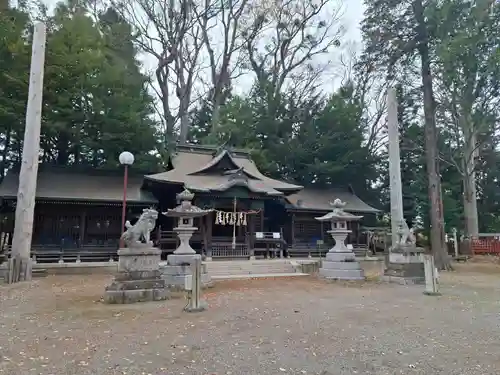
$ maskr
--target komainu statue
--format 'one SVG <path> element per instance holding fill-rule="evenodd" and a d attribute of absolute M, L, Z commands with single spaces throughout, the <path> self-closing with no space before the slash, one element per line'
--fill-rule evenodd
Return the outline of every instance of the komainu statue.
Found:
<path fill-rule="evenodd" d="M 154 229 L 156 221 L 158 217 L 158 212 L 154 209 L 150 208 L 148 209 L 144 209 L 143 212 L 136 223 L 132 226 L 129 220 L 125 223 L 126 231 L 122 234 L 121 238 L 129 248 L 136 247 L 144 242 L 148 245 L 152 245 L 153 244 L 150 238 L 150 232 Z"/>
<path fill-rule="evenodd" d="M 404 224 L 400 224 L 399 228 L 400 244 L 403 245 L 415 245 L 416 243 L 416 238 L 414 232 L 414 228 L 408 228 L 408 227 L 405 222 Z"/>

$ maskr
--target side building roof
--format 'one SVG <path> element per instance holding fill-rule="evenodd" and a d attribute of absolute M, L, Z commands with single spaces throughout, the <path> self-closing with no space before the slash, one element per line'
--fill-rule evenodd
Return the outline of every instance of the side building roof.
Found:
<path fill-rule="evenodd" d="M 224 191 L 236 185 L 245 186 L 252 192 L 273 196 L 280 196 L 289 194 L 301 190 L 301 186 L 270 178 L 261 173 L 251 158 L 248 152 L 240 150 L 217 149 L 216 147 L 192 145 L 177 146 L 177 151 L 171 159 L 173 169 L 160 173 L 145 176 L 146 179 L 159 182 L 185 185 L 187 189 L 196 192 L 217 192 Z M 236 178 L 238 174 L 240 178 Z"/>
<path fill-rule="evenodd" d="M 123 199 L 123 176 L 115 175 L 107 175 L 104 173 L 83 173 L 56 171 L 47 171 L 39 170 L 37 181 L 36 199 L 39 201 L 75 201 L 100 202 L 104 203 L 109 202 L 121 202 Z M 153 204 L 157 202 L 151 193 L 141 189 L 143 182 L 143 177 L 139 176 L 130 176 L 128 180 L 127 195 L 127 203 L 134 203 Z M 8 172 L 0 186 L 0 198 L 9 199 L 16 199 L 17 195 L 19 180 L 19 174 L 15 172 Z"/>
<path fill-rule="evenodd" d="M 312 211 L 321 212 L 333 210 L 332 209 L 331 203 L 337 198 L 346 203 L 344 210 L 348 212 L 357 213 L 380 213 L 381 211 L 369 205 L 355 195 L 352 189 L 347 189 L 333 188 L 329 189 L 309 188 L 304 188 L 304 189 L 287 197 L 286 198 L 289 203 L 289 209 L 299 211 Z"/>

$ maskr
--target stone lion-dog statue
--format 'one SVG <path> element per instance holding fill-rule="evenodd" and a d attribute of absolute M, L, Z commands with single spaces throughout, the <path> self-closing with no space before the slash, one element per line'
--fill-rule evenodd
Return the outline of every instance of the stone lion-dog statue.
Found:
<path fill-rule="evenodd" d="M 144 209 L 143 212 L 136 223 L 133 225 L 131 225 L 130 221 L 126 221 L 125 226 L 128 229 L 122 234 L 121 238 L 129 248 L 131 247 L 135 247 L 144 243 L 148 245 L 153 245 L 153 243 L 150 239 L 150 232 L 154 229 L 158 216 L 158 212 L 154 209 L 150 208 L 148 209 Z"/>

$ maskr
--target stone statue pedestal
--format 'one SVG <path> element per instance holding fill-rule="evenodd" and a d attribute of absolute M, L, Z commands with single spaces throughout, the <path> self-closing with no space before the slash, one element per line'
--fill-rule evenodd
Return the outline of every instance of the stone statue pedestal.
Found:
<path fill-rule="evenodd" d="M 138 302 L 166 300 L 169 296 L 165 281 L 161 277 L 159 269 L 159 265 L 161 258 L 161 250 L 154 248 L 147 244 L 130 248 L 118 249 L 119 260 L 118 263 L 118 272 L 110 286 L 106 287 L 104 299 L 106 303 L 115 304 L 124 304 Z"/>
<path fill-rule="evenodd" d="M 386 258 L 386 268 L 382 277 L 382 280 L 393 283 L 396 283 L 404 285 L 413 284 L 425 284 L 425 273 L 423 259 L 424 249 L 416 246 L 415 244 L 398 244 L 393 248 L 391 248 L 390 252 Z"/>
<path fill-rule="evenodd" d="M 345 229 L 329 230 L 328 233 L 335 239 L 335 246 L 326 254 L 326 258 L 322 261 L 322 265 L 319 271 L 319 276 L 332 280 L 365 280 L 364 272 L 360 265 L 356 260 L 354 252 L 345 246 L 345 239 L 350 231 Z"/>
<path fill-rule="evenodd" d="M 195 259 L 200 259 L 201 263 L 201 255 L 197 254 L 194 249 L 190 246 L 189 241 L 192 235 L 197 229 L 196 227 L 188 226 L 181 226 L 174 228 L 180 239 L 180 244 L 173 254 L 167 256 L 167 262 L 161 262 L 159 265 L 159 269 L 163 280 L 170 289 L 177 290 L 184 290 L 186 276 L 192 275 L 192 268 L 191 266 Z M 212 286 L 212 281 L 206 270 L 206 264 L 201 264 L 201 286 L 204 288 Z"/>

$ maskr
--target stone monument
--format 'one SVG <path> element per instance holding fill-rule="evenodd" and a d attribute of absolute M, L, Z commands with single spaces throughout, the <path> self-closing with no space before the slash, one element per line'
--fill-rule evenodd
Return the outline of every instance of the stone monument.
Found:
<path fill-rule="evenodd" d="M 154 227 L 159 213 L 153 209 L 144 209 L 136 224 L 132 225 L 127 221 L 126 225 L 127 229 L 123 234 L 121 238 L 127 247 L 118 250 L 119 259 L 118 264 L 118 272 L 113 281 L 105 290 L 105 303 L 120 304 L 139 302 L 164 300 L 168 298 L 168 290 L 165 282 L 161 277 L 159 269 L 159 265 L 161 258 L 161 250 L 153 247 L 153 243 L 150 240 L 150 234 Z"/>
<path fill-rule="evenodd" d="M 190 266 L 194 259 L 201 259 L 201 255 L 197 254 L 195 250 L 191 247 L 189 241 L 193 234 L 198 228 L 194 226 L 194 218 L 201 217 L 212 211 L 210 210 L 204 210 L 192 204 L 194 194 L 186 189 L 177 195 L 177 199 L 181 203 L 176 207 L 162 214 L 171 217 L 178 218 L 178 226 L 174 228 L 180 240 L 180 244 L 173 254 L 169 255 L 166 262 L 160 262 L 160 270 L 162 277 L 170 288 L 177 289 L 184 289 L 185 281 L 186 276 L 193 274 Z M 211 286 L 211 279 L 206 270 L 206 265 L 202 263 L 201 270 L 201 283 L 202 287 L 206 287 Z"/>
<path fill-rule="evenodd" d="M 335 199 L 331 204 L 333 207 L 333 211 L 321 217 L 315 218 L 320 221 L 330 221 L 332 228 L 328 232 L 335 241 L 334 247 L 326 254 L 326 258 L 322 261 L 322 265 L 319 271 L 320 276 L 330 279 L 337 280 L 364 280 L 364 273 L 360 265 L 356 260 L 354 252 L 346 246 L 345 241 L 351 230 L 347 229 L 347 223 L 350 222 L 360 220 L 363 216 L 356 216 L 346 212 L 342 209 L 346 204 L 339 199 Z"/>
<path fill-rule="evenodd" d="M 28 96 L 26 111 L 26 121 L 22 153 L 22 158 L 17 196 L 11 257 L 7 261 L 7 283 L 14 283 L 22 281 L 32 281 L 32 269 L 31 250 L 34 220 L 36 190 L 39 159 L 41 124 L 42 116 L 44 69 L 46 42 L 46 27 L 44 23 L 36 22 L 33 30 L 31 64 L 30 70 Z"/>
<path fill-rule="evenodd" d="M 402 187 L 400 165 L 399 135 L 397 113 L 397 100 L 395 88 L 389 88 L 387 96 L 387 102 L 388 112 L 387 116 L 389 147 L 390 198 L 391 210 L 391 245 L 388 260 L 384 274 L 383 279 L 390 282 L 394 282 L 402 284 L 424 283 L 423 249 L 416 246 L 416 240 L 413 234 L 413 229 L 409 229 L 403 215 Z"/>

